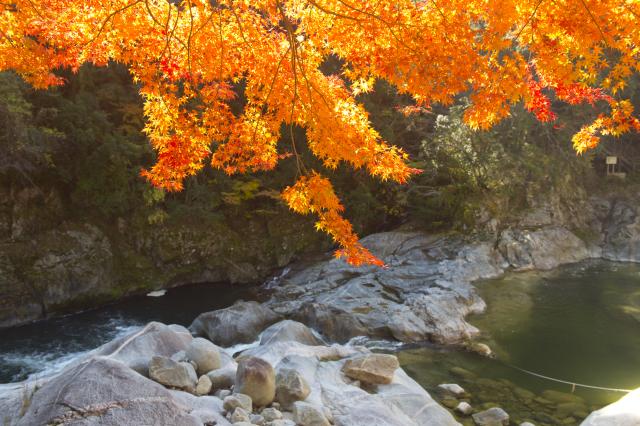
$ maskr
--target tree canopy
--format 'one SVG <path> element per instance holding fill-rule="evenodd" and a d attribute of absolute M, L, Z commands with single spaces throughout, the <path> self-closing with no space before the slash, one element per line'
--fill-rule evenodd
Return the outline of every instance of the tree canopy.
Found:
<path fill-rule="evenodd" d="M 341 247 L 337 254 L 353 264 L 382 263 L 360 245 L 350 223 L 341 216 L 344 209 L 329 180 L 318 171 L 308 170 L 298 157 L 293 126 L 305 129 L 307 147 L 331 170 L 343 162 L 379 178 L 403 183 L 419 171 L 408 166 L 405 152 L 385 142 L 369 121 L 368 114 L 356 96 L 372 90 L 377 79 L 385 80 L 415 103 L 402 111 L 408 114 L 428 110 L 432 104 L 451 105 L 461 94 L 471 99 L 463 119 L 473 129 L 487 129 L 508 115 L 513 106 L 521 103 L 541 121 L 553 122 L 552 98 L 571 104 L 601 103 L 603 113 L 573 136 L 573 145 L 579 153 L 596 146 L 601 135 L 617 135 L 631 130 L 640 131 L 640 121 L 634 116 L 632 104 L 623 97 L 626 83 L 640 68 L 640 0 L 403 0 L 394 2 L 339 0 L 37 0 L 11 0 L 0 5 L 0 70 L 14 70 L 36 88 L 64 84 L 58 69 L 78 70 L 86 62 L 104 67 L 113 61 L 127 66 L 144 100 L 145 131 L 158 156 L 156 164 L 141 173 L 156 186 L 172 191 L 181 189 L 184 178 L 198 172 L 207 162 L 229 174 L 270 170 L 284 157 L 295 155 L 298 180 L 281 195 L 295 212 L 318 215 L 317 228 L 330 234 Z M 329 57 L 340 63 L 339 73 L 329 74 L 324 66 Z M 290 135 L 291 146 L 278 146 L 283 131 Z"/>

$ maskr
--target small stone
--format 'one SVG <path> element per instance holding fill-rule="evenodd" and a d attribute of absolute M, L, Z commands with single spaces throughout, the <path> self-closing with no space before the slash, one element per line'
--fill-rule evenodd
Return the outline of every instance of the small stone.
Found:
<path fill-rule="evenodd" d="M 198 395 L 205 395 L 209 394 L 212 388 L 212 384 L 211 381 L 208 376 L 204 375 L 202 375 L 199 379 L 196 386 L 195 393 Z"/>
<path fill-rule="evenodd" d="M 330 424 L 323 412 L 322 407 L 306 402 L 298 401 L 294 403 L 293 412 L 294 419 L 296 423 L 302 426 L 330 426 Z"/>
<path fill-rule="evenodd" d="M 465 390 L 460 386 L 457 384 L 440 384 L 439 386 L 438 384 L 438 389 L 445 392 L 457 397 L 459 397 L 465 394 Z"/>
<path fill-rule="evenodd" d="M 274 408 L 266 408 L 262 410 L 261 414 L 264 418 L 265 421 L 269 422 L 275 420 L 282 419 L 283 417 L 282 413 L 278 410 Z"/>
<path fill-rule="evenodd" d="M 170 357 L 173 361 L 178 362 L 186 361 L 186 352 L 183 350 L 177 352 Z"/>
<path fill-rule="evenodd" d="M 463 401 L 464 402 L 461 402 L 456 406 L 454 410 L 459 413 L 463 415 L 467 416 L 471 414 L 473 410 L 472 406 L 468 403 Z"/>
<path fill-rule="evenodd" d="M 187 359 L 194 361 L 197 365 L 197 370 L 200 375 L 208 373 L 210 371 L 220 368 L 221 362 L 220 353 L 218 347 L 211 342 L 203 338 L 193 338 L 185 352 Z"/>
<path fill-rule="evenodd" d="M 194 369 L 190 364 L 182 362 L 177 362 L 165 357 L 159 356 L 153 356 L 149 364 L 149 377 L 157 382 L 170 387 L 193 391 L 198 379 Z"/>
<path fill-rule="evenodd" d="M 240 359 L 236 374 L 234 389 L 237 392 L 249 395 L 252 399 L 254 405 L 259 406 L 266 406 L 272 403 L 275 397 L 276 388 L 275 383 L 275 372 L 272 366 L 266 361 L 260 358 L 254 357 L 245 357 Z"/>
<path fill-rule="evenodd" d="M 249 422 L 242 421 L 240 422 L 233 423 L 233 426 L 256 426 Z"/>
<path fill-rule="evenodd" d="M 395 370 L 400 366 L 396 356 L 387 354 L 367 354 L 348 359 L 345 363 L 342 369 L 346 376 L 353 379 L 372 384 L 388 384 L 392 382 Z"/>
<path fill-rule="evenodd" d="M 265 421 L 265 418 L 261 415 L 255 414 L 251 414 L 250 417 L 250 422 L 254 424 L 260 426 L 264 425 Z"/>
<path fill-rule="evenodd" d="M 251 422 L 249 413 L 241 407 L 237 407 L 233 412 L 231 415 L 230 420 L 232 423 L 245 422 Z"/>
<path fill-rule="evenodd" d="M 253 407 L 252 403 L 252 399 L 247 395 L 239 393 L 236 393 L 231 395 L 224 398 L 223 403 L 223 408 L 228 412 L 232 412 L 238 407 L 242 408 L 248 412 L 251 412 Z"/>
<path fill-rule="evenodd" d="M 536 425 L 530 422 L 523 422 L 522 424 L 521 422 L 519 426 L 534 426 Z"/>
<path fill-rule="evenodd" d="M 509 416 L 502 408 L 494 407 L 487 410 L 472 415 L 474 422 L 479 426 L 507 426 L 509 423 Z"/>
<path fill-rule="evenodd" d="M 226 366 L 209 372 L 206 374 L 211 381 L 213 389 L 228 389 L 232 387 L 235 381 L 237 366 L 233 363 L 231 363 Z"/>
<path fill-rule="evenodd" d="M 280 369 L 276 377 L 276 400 L 286 409 L 290 408 L 295 401 L 305 400 L 310 393 L 310 389 L 305 379 L 295 370 L 286 368 L 288 369 Z"/>
<path fill-rule="evenodd" d="M 274 401 L 271 405 L 271 407 L 279 410 L 281 407 L 280 403 L 276 401 Z"/>
<path fill-rule="evenodd" d="M 486 357 L 493 357 L 493 353 L 490 347 L 486 344 L 477 342 L 473 342 L 468 345 L 467 348 L 470 351 Z"/>
<path fill-rule="evenodd" d="M 220 389 L 214 393 L 214 396 L 218 397 L 219 399 L 223 400 L 228 396 L 232 394 L 232 393 L 230 390 L 226 389 Z"/>
<path fill-rule="evenodd" d="M 275 420 L 266 424 L 265 426 L 296 426 L 296 424 L 294 421 L 287 419 L 278 419 L 280 420 Z"/>

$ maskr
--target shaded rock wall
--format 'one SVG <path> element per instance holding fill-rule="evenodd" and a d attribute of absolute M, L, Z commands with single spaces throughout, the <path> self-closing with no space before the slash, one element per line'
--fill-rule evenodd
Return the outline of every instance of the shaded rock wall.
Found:
<path fill-rule="evenodd" d="M 310 220 L 292 214 L 282 205 L 277 214 L 263 215 L 256 214 L 229 220 L 210 220 L 195 213 L 191 216 L 172 217 L 161 224 L 154 225 L 131 218 L 120 218 L 114 223 L 106 223 L 94 217 L 91 212 L 67 211 L 62 207 L 61 196 L 54 191 L 45 193 L 35 188 L 16 190 L 0 185 L 0 327 L 11 326 L 57 314 L 89 308 L 132 294 L 190 283 L 225 281 L 235 283 L 259 282 L 303 253 L 329 249 L 323 235 L 315 232 Z"/>

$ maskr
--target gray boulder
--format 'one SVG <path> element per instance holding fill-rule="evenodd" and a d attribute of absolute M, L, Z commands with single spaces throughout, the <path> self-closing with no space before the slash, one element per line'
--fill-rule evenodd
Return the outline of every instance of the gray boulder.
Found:
<path fill-rule="evenodd" d="M 264 345 L 273 343 L 287 341 L 295 341 L 304 344 L 313 346 L 320 345 L 323 343 L 314 333 L 314 332 L 305 325 L 296 321 L 288 320 L 284 320 L 272 325 L 262 332 L 260 343 L 260 345 Z"/>
<path fill-rule="evenodd" d="M 31 402 L 23 417 L 18 420 L 16 424 L 26 426 L 52 424 L 95 425 L 132 425 L 137 424 L 170 425 L 201 425 L 200 421 L 188 413 L 192 409 L 184 405 L 162 386 L 139 375 L 120 362 L 105 358 L 93 358 L 64 372 L 46 384 L 34 394 Z"/>
<path fill-rule="evenodd" d="M 308 397 L 310 390 L 308 383 L 298 371 L 290 368 L 282 368 L 278 370 L 276 377 L 276 400 L 281 404 L 284 409 L 289 409 L 295 401 L 304 401 Z"/>
<path fill-rule="evenodd" d="M 347 360 L 344 365 L 342 370 L 346 376 L 352 379 L 371 384 L 387 384 L 393 382 L 394 373 L 399 367 L 399 363 L 396 356 L 387 354 L 367 354 L 357 356 Z"/>
<path fill-rule="evenodd" d="M 266 406 L 272 403 L 275 397 L 275 372 L 271 364 L 260 358 L 250 356 L 245 357 L 241 357 L 239 361 L 235 380 L 234 391 L 250 396 L 255 406 Z"/>
<path fill-rule="evenodd" d="M 226 389 L 230 389 L 234 385 L 237 369 L 237 364 L 235 362 L 227 364 L 225 367 L 216 370 L 210 371 L 207 375 L 211 381 L 213 390 Z"/>
<path fill-rule="evenodd" d="M 296 401 L 293 406 L 293 416 L 296 423 L 302 426 L 330 426 L 330 423 L 326 417 L 321 406 L 301 401 Z"/>
<path fill-rule="evenodd" d="M 207 373 L 210 371 L 220 368 L 221 362 L 220 351 L 213 343 L 203 338 L 195 338 L 190 343 L 185 352 L 186 359 L 196 362 L 198 374 L 202 375 Z"/>
<path fill-rule="evenodd" d="M 255 341 L 262 330 L 268 326 L 278 321 L 281 318 L 269 308 L 256 302 L 248 302 L 240 301 L 228 308 L 202 314 L 197 317 L 189 328 L 195 335 L 207 336 L 209 340 L 220 346 L 226 347 L 241 343 L 249 343 Z"/>
<path fill-rule="evenodd" d="M 472 415 L 473 420 L 477 426 L 505 426 L 509 425 L 509 416 L 502 408 L 494 407 L 489 409 Z"/>
<path fill-rule="evenodd" d="M 155 381 L 166 386 L 190 391 L 194 391 L 198 379 L 195 370 L 191 364 L 184 362 L 176 362 L 168 358 L 160 356 L 154 356 L 149 363 L 149 377 Z"/>
<path fill-rule="evenodd" d="M 91 356 L 107 356 L 112 359 L 120 361 L 143 375 L 148 376 L 148 365 L 153 355 L 171 357 L 175 354 L 186 349 L 193 338 L 191 334 L 158 322 L 150 322 L 141 329 L 107 343 L 94 351 Z"/>

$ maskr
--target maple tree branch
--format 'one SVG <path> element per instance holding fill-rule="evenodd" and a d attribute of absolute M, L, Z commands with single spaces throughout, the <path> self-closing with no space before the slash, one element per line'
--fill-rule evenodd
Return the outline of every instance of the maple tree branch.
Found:
<path fill-rule="evenodd" d="M 187 42 L 187 64 L 189 75 L 192 79 L 193 77 L 191 59 L 191 46 L 193 31 L 194 18 L 192 9 L 191 0 L 187 0 L 189 9 L 190 21 L 190 28 L 188 37 Z"/>
<path fill-rule="evenodd" d="M 145 0 L 136 0 L 136 1 L 114 11 L 108 15 L 102 23 L 96 35 L 89 40 L 81 46 L 83 48 L 94 42 L 101 35 L 109 21 L 113 19 L 116 15 L 123 12 L 131 7 L 143 2 Z"/>
<path fill-rule="evenodd" d="M 580 1 L 585 9 L 588 13 L 591 19 L 597 28 L 600 33 L 603 40 L 606 46 L 607 45 L 608 47 L 608 43 L 606 39 L 605 35 L 597 21 L 585 2 L 585 0 L 580 0 Z"/>
<path fill-rule="evenodd" d="M 534 9 L 525 23 L 518 32 L 515 37 L 513 41 L 515 43 L 519 38 L 524 29 L 525 29 L 532 20 L 536 14 L 538 9 L 543 1 L 544 0 L 539 0 Z"/>

